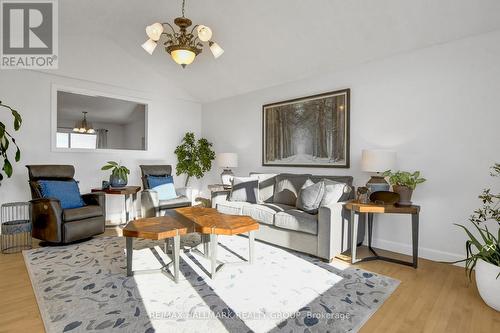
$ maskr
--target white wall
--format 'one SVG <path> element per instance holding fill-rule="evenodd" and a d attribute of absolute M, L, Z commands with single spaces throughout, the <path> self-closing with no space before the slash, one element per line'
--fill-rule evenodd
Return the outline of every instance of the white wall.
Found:
<path fill-rule="evenodd" d="M 465 223 L 466 219 L 479 204 L 476 198 L 482 188 L 491 185 L 488 167 L 500 160 L 498 145 L 500 138 L 500 31 L 371 62 L 340 72 L 332 72 L 319 76 L 203 105 L 202 117 L 203 135 L 215 144 L 216 152 L 238 152 L 240 166 L 234 171 L 242 176 L 251 171 L 269 171 L 323 174 L 353 175 L 357 186 L 365 184 L 370 176 L 360 171 L 360 153 L 363 148 L 388 148 L 398 151 L 399 168 L 405 170 L 421 170 L 428 181 L 419 187 L 414 194 L 414 203 L 421 205 L 420 255 L 429 259 L 447 260 L 459 258 L 464 252 L 465 235 L 453 223 Z M 351 87 L 351 169 L 286 168 L 261 166 L 261 117 L 263 104 Z M 374 234 L 375 246 L 410 253 L 410 223 L 408 218 L 382 216 L 377 218 Z M 220 170 L 214 169 L 205 183 L 218 181 Z"/>
<path fill-rule="evenodd" d="M 80 181 L 81 192 L 85 193 L 93 187 L 100 187 L 101 181 L 109 178 L 109 172 L 100 171 L 100 167 L 110 160 L 118 161 L 131 169 L 129 185 L 141 185 L 139 164 L 166 163 L 175 165 L 177 157 L 172 153 L 186 131 L 192 131 L 199 134 L 201 130 L 201 108 L 200 104 L 170 97 L 160 94 L 128 89 L 106 84 L 31 71 L 10 70 L 0 72 L 0 100 L 19 110 L 23 118 L 22 128 L 15 136 L 22 152 L 22 161 L 14 165 L 14 174 L 12 178 L 3 181 L 0 190 L 0 203 L 15 201 L 25 201 L 30 199 L 27 177 L 27 170 L 24 166 L 28 164 L 73 164 L 76 169 L 75 178 Z M 96 91 L 121 96 L 150 100 L 148 117 L 149 139 L 149 151 L 121 151 L 107 152 L 103 151 L 85 152 L 51 152 L 51 88 L 52 84 Z M 117 196 L 108 196 L 108 219 L 117 222 L 121 217 L 123 197 Z M 6 123 L 10 123 L 10 115 L 0 109 L 0 118 Z M 184 178 L 176 179 L 177 185 L 182 186 Z"/>

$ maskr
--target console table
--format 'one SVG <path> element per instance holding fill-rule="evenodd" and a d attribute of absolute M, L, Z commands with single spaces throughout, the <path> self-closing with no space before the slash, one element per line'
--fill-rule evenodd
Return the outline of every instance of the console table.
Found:
<path fill-rule="evenodd" d="M 132 201 L 131 203 L 133 216 L 134 220 L 136 217 L 136 213 L 137 193 L 141 190 L 141 186 L 124 186 L 126 187 L 116 188 L 111 187 L 107 188 L 97 188 L 91 189 L 91 192 L 103 192 L 107 194 L 114 195 L 124 195 L 125 199 L 125 213 L 126 219 L 125 223 L 121 223 L 120 226 L 121 226 L 129 222 L 130 218 L 130 214 L 131 210 L 129 205 L 127 205 L 127 201 L 128 203 L 131 195 L 132 197 Z"/>
<path fill-rule="evenodd" d="M 351 247 L 351 263 L 374 260 L 382 260 L 395 263 L 411 266 L 417 269 L 418 261 L 419 212 L 421 207 L 415 205 L 409 206 L 383 205 L 372 203 L 364 204 L 356 201 L 352 201 L 345 204 L 344 207 L 350 211 L 350 222 L 351 237 L 350 241 Z M 371 245 L 372 241 L 373 219 L 374 214 L 402 214 L 411 216 L 412 228 L 412 246 L 413 258 L 412 262 L 409 262 L 393 258 L 378 255 Z M 368 248 L 374 256 L 366 257 L 362 259 L 357 259 L 356 255 L 358 222 L 360 214 L 366 214 L 366 218 L 368 231 Z"/>

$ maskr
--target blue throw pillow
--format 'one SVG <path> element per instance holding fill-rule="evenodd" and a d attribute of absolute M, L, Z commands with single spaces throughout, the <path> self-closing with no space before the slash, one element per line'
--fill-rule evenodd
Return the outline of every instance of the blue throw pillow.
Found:
<path fill-rule="evenodd" d="M 45 180 L 38 181 L 40 187 L 42 196 L 45 198 L 54 198 L 60 200 L 61 208 L 64 209 L 79 208 L 85 206 L 85 204 L 81 197 L 80 191 L 77 182 L 73 180 L 67 181 Z"/>
<path fill-rule="evenodd" d="M 165 184 L 159 185 L 152 188 L 152 190 L 157 192 L 158 194 L 158 199 L 161 200 L 169 200 L 177 198 L 177 196 L 174 185 L 173 183 L 167 183 Z"/>
<path fill-rule="evenodd" d="M 171 176 L 149 176 L 147 177 L 149 188 L 153 189 L 153 188 L 158 186 L 161 185 L 171 183 L 173 184 L 173 177 Z"/>

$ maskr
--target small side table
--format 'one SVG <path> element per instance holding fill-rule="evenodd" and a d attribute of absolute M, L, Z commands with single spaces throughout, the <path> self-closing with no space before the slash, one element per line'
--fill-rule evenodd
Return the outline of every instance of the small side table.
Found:
<path fill-rule="evenodd" d="M 419 225 L 419 215 L 420 207 L 415 205 L 409 206 L 383 205 L 372 203 L 364 204 L 356 201 L 352 201 L 345 204 L 344 207 L 350 211 L 350 221 L 351 237 L 350 241 L 351 247 L 351 264 L 358 262 L 376 260 L 382 260 L 409 266 L 417 268 L 418 262 L 418 247 Z M 409 262 L 393 258 L 378 255 L 371 245 L 372 241 L 373 219 L 373 214 L 402 214 L 411 215 L 412 227 L 412 242 L 413 258 L 412 262 Z M 366 219 L 368 226 L 368 247 L 374 256 L 368 257 L 361 259 L 356 259 L 356 245 L 359 214 L 366 214 Z"/>
<path fill-rule="evenodd" d="M 116 188 L 110 187 L 105 189 L 101 188 L 97 188 L 91 189 L 91 192 L 103 192 L 110 195 L 124 195 L 125 199 L 125 213 L 126 219 L 125 223 L 121 223 L 120 226 L 124 225 L 130 221 L 130 213 L 132 210 L 133 218 L 134 220 L 136 217 L 136 213 L 135 209 L 137 201 L 137 193 L 141 190 L 141 186 L 124 186 L 126 187 Z M 127 205 L 127 201 L 128 203 L 131 195 L 132 199 L 131 205 L 133 209 L 131 210 L 129 205 Z"/>
<path fill-rule="evenodd" d="M 1 234 L 0 236 L 1 240 L 0 245 L 2 253 L 13 253 L 20 252 L 23 250 L 32 248 L 32 238 L 31 234 L 32 228 L 32 224 L 30 218 L 29 203 L 25 202 L 15 202 L 11 203 L 6 203 L 1 205 L 0 214 Z"/>

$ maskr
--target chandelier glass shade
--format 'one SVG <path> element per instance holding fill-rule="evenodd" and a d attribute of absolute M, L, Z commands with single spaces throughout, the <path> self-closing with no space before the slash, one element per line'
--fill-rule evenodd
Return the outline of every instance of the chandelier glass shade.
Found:
<path fill-rule="evenodd" d="M 93 128 L 91 123 L 87 121 L 87 120 L 86 116 L 88 112 L 83 111 L 83 118 L 81 121 L 77 121 L 73 129 L 73 132 L 75 132 L 87 134 L 94 134 L 95 132 L 94 128 Z"/>
<path fill-rule="evenodd" d="M 201 53 L 204 46 L 203 42 L 207 42 L 214 57 L 218 58 L 224 51 L 220 46 L 211 39 L 213 34 L 209 27 L 202 25 L 195 25 L 188 33 L 188 28 L 192 26 L 192 21 L 184 16 L 185 0 L 182 1 L 182 17 L 178 17 L 174 20 L 174 24 L 179 28 L 177 32 L 172 25 L 168 23 L 154 23 L 146 27 L 146 33 L 149 38 L 146 42 L 142 44 L 142 48 L 151 55 L 156 48 L 159 42 L 162 41 L 166 52 L 169 53 L 173 60 L 184 68 L 187 65 L 191 64 L 195 59 L 197 55 Z"/>

